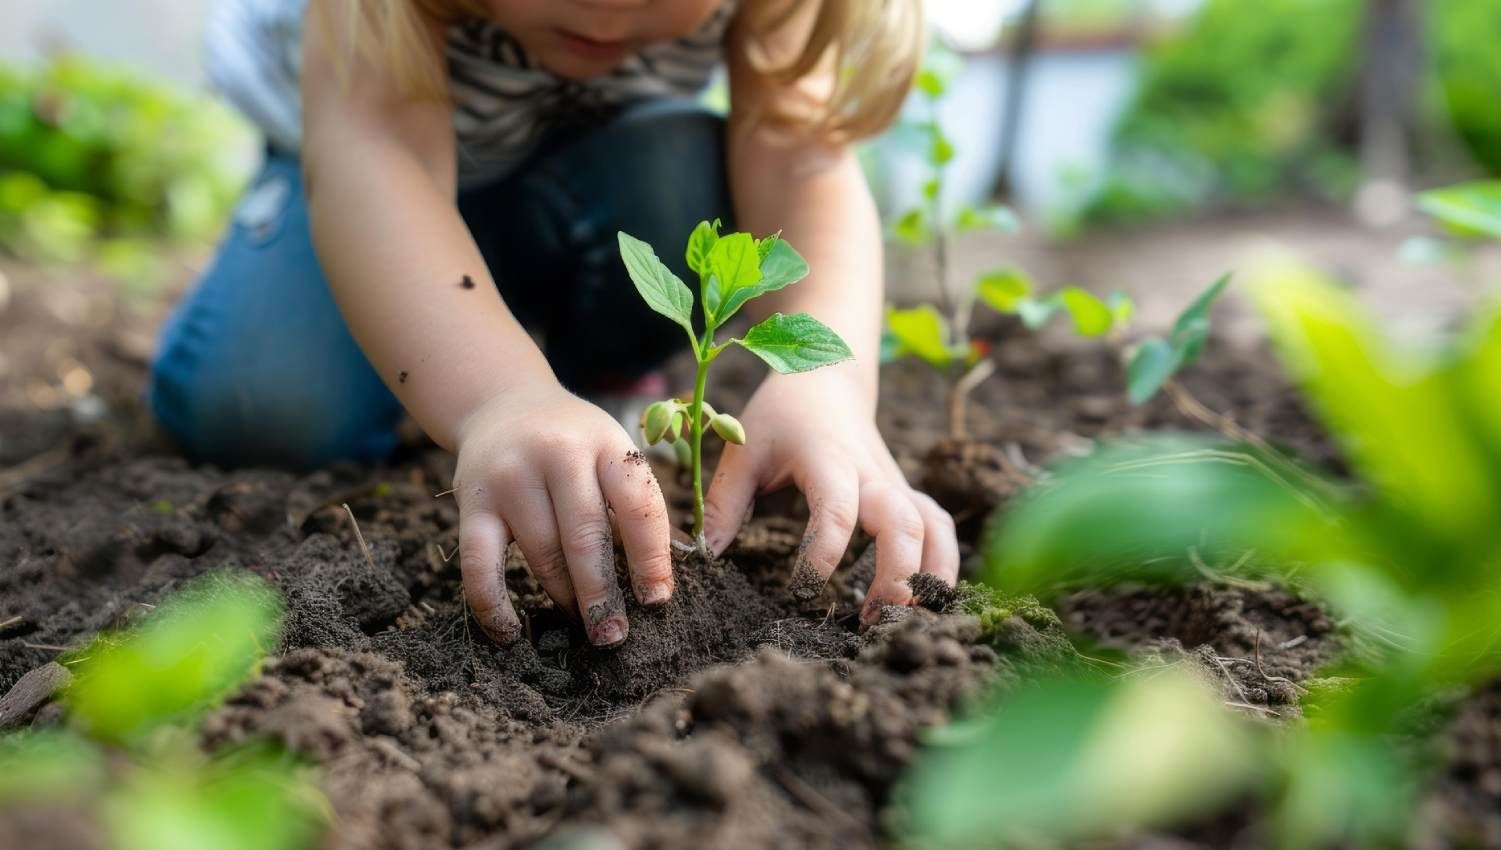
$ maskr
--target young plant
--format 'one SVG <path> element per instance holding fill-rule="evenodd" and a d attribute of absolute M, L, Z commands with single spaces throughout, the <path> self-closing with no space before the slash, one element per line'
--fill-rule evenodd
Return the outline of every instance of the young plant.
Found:
<path fill-rule="evenodd" d="M 1473 280 L 1475 271 L 1475 246 L 1487 239 L 1501 239 L 1501 181 L 1487 180 L 1454 185 L 1423 192 L 1418 199 L 1418 206 L 1438 223 L 1443 234 L 1439 236 L 1415 236 L 1403 242 L 1399 253 L 1402 260 L 1415 264 L 1447 263 L 1465 280 Z"/>
<path fill-rule="evenodd" d="M 1069 313 L 1077 332 L 1085 336 L 1104 336 L 1126 325 L 1134 309 L 1129 297 L 1115 292 L 1107 301 L 1079 287 L 1064 287 L 1044 297 L 1037 296 L 1032 280 L 1016 267 L 1001 267 L 980 273 L 965 287 L 956 293 L 949 265 L 953 240 L 979 230 L 1017 230 L 1020 223 L 1006 205 L 962 206 L 951 217 L 946 215 L 944 198 L 955 148 L 939 120 L 939 109 L 949 90 L 948 73 L 931 63 L 920 72 L 914 85 L 928 108 L 928 118 L 916 126 L 924 140 L 929 174 L 922 186 L 923 203 L 900 216 L 893 226 L 894 236 L 906 245 L 930 250 L 939 305 L 921 304 L 913 308 L 887 309 L 887 336 L 884 354 L 890 359 L 911 355 L 929 364 L 949 379 L 949 430 L 951 439 L 965 439 L 967 398 L 994 371 L 989 342 L 972 338 L 971 327 L 975 305 L 980 301 L 1000 313 L 1018 315 L 1030 329 L 1039 329 L 1059 310 Z"/>
<path fill-rule="evenodd" d="M 61 659 L 73 675 L 61 698 L 68 710 L 69 730 L 16 733 L 0 739 L 0 806 L 22 806 L 68 798 L 99 805 L 99 816 L 115 848 L 219 847 L 228 850 L 295 850 L 313 845 L 328 806 L 315 787 L 303 780 L 297 759 L 273 747 L 252 745 L 205 754 L 198 747 L 197 720 L 252 675 L 280 630 L 280 603 L 274 591 L 249 575 L 200 580 L 156 609 L 128 632 L 98 636 L 88 647 Z"/>
<path fill-rule="evenodd" d="M 1350 295 L 1311 271 L 1295 267 L 1266 274 L 1250 287 L 1282 358 L 1350 463 L 1354 485 L 1318 481 L 1278 454 L 1179 438 L 1104 446 L 1091 457 L 1069 461 L 1050 481 L 1011 504 L 982 545 L 990 582 L 1008 593 L 1133 581 L 1184 582 L 1204 580 L 1206 564 L 1243 562 L 1253 550 L 1258 563 L 1321 596 L 1352 628 L 1363 651 L 1344 661 L 1343 685 L 1304 696 L 1309 722 L 1286 728 L 1279 745 L 1256 748 L 1279 846 L 1377 845 L 1393 842 L 1410 823 L 1431 760 L 1412 737 L 1435 726 L 1421 716 L 1436 707 L 1434 697 L 1493 680 L 1501 670 L 1501 559 L 1494 531 L 1501 522 L 1501 413 L 1495 388 L 1501 369 L 1501 305 L 1494 302 L 1440 355 L 1402 349 L 1390 343 Z M 1028 722 L 1014 711 L 1007 723 Z"/>
<path fill-rule="evenodd" d="M 719 221 L 698 223 L 689 238 L 685 256 L 688 267 L 699 276 L 699 319 L 703 330 L 695 330 L 694 297 L 688 286 L 660 261 L 651 246 L 623 232 L 618 234 L 621 257 L 632 280 L 647 306 L 684 328 L 697 364 L 695 386 L 691 400 L 669 399 L 650 404 L 642 415 L 643 434 L 650 445 L 668 439 L 692 470 L 694 505 L 693 535 L 703 547 L 704 511 L 702 480 L 702 438 L 707 427 L 730 443 L 745 444 L 747 436 L 741 423 L 728 413 L 716 412 L 705 400 L 709 367 L 726 348 L 736 344 L 756 355 L 779 373 L 804 372 L 852 357 L 849 347 L 835 332 L 806 313 L 787 315 L 777 312 L 749 328 L 744 336 L 716 342 L 715 335 L 748 301 L 800 281 L 810 271 L 804 259 L 777 234 L 759 240 L 747 233 L 719 234 Z"/>

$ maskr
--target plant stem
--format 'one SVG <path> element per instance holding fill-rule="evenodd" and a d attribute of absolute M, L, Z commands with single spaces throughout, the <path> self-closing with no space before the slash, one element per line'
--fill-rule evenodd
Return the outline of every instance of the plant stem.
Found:
<path fill-rule="evenodd" d="M 995 362 L 988 357 L 977 362 L 959 378 L 951 384 L 949 402 L 950 437 L 955 440 L 967 439 L 967 402 L 969 396 L 977 386 L 993 374 L 995 370 Z"/>
<path fill-rule="evenodd" d="M 705 393 L 709 359 L 706 357 L 698 361 L 693 401 L 690 409 L 691 425 L 691 461 L 693 481 L 694 515 L 693 535 L 696 541 L 703 539 L 704 529 L 704 501 L 702 483 L 702 438 L 703 434 L 702 411 Z M 706 352 L 712 347 L 712 338 L 706 334 L 706 342 L 703 347 Z"/>

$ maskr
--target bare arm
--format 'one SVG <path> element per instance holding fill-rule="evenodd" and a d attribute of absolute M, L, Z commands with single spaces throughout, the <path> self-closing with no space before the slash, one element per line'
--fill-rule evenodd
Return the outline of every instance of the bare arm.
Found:
<path fill-rule="evenodd" d="M 303 62 L 304 166 L 313 236 L 319 258 L 346 322 L 370 362 L 430 436 L 459 456 L 453 485 L 460 512 L 459 549 L 466 601 L 482 628 L 499 643 L 514 641 L 522 630 L 504 584 L 506 549 L 517 541 L 536 580 L 563 611 L 579 616 L 594 643 L 609 646 L 625 640 L 628 626 L 615 568 L 610 509 L 614 510 L 637 596 L 645 605 L 665 602 L 673 590 L 666 505 L 649 469 L 626 461 L 634 442 L 608 414 L 563 390 L 530 337 L 506 308 L 455 204 L 455 156 L 450 102 L 408 98 L 372 63 L 359 60 L 342 80 L 329 53 L 339 48 L 340 34 L 327 32 L 324 21 L 340 21 L 354 0 L 316 0 L 309 10 Z M 442 26 L 428 24 L 433 62 L 441 55 Z"/>
<path fill-rule="evenodd" d="M 385 74 L 366 61 L 356 62 L 341 82 L 329 52 L 340 36 L 325 31 L 324 23 L 343 14 L 342 1 L 330 16 L 309 10 L 303 69 L 303 162 L 313 234 L 319 257 L 344 318 L 368 359 L 419 424 L 439 444 L 454 451 L 465 420 L 485 401 L 525 383 L 552 380 L 550 369 L 534 342 L 506 308 L 455 205 L 455 153 L 448 100 L 414 100 L 397 93 Z M 441 33 L 433 25 L 433 50 L 436 58 Z M 466 274 L 478 285 L 469 289 L 459 284 Z"/>

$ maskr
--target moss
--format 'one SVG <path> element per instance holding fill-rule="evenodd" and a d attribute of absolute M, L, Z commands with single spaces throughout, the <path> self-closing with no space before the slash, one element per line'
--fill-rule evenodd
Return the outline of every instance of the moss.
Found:
<path fill-rule="evenodd" d="M 1030 595 L 1007 595 L 991 587 L 966 581 L 960 581 L 957 590 L 957 605 L 958 609 L 979 619 L 981 627 L 986 638 L 994 636 L 1004 622 L 1015 615 L 1042 633 L 1063 627 L 1061 621 L 1055 612 Z"/>

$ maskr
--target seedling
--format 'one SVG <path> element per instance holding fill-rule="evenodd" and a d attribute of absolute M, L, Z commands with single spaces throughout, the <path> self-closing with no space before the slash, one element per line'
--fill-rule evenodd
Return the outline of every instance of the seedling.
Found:
<path fill-rule="evenodd" d="M 206 754 L 199 749 L 196 724 L 202 715 L 243 683 L 278 639 L 281 606 L 274 591 L 252 576 L 202 579 L 152 612 L 126 633 L 99 636 L 87 647 L 62 659 L 74 678 L 62 696 L 72 728 L 0 737 L 0 807 L 70 799 L 99 804 L 99 818 L 116 848 L 221 846 L 227 850 L 297 850 L 315 842 L 327 805 L 315 787 L 305 781 L 296 758 L 273 747 L 253 745 Z"/>
<path fill-rule="evenodd" d="M 1020 225 L 1014 213 L 1004 205 L 962 206 L 951 217 L 946 215 L 944 202 L 948 172 L 957 150 L 939 121 L 939 109 L 949 90 L 948 74 L 932 63 L 918 74 L 914 85 L 928 108 L 928 118 L 916 126 L 924 140 L 928 176 L 921 188 L 923 202 L 896 219 L 892 232 L 901 243 L 930 250 L 939 305 L 921 304 L 912 308 L 887 310 L 887 358 L 913 356 L 936 368 L 949 382 L 949 434 L 952 439 L 965 439 L 967 399 L 971 392 L 992 374 L 996 365 L 990 358 L 991 342 L 972 338 L 971 327 L 976 302 L 982 302 L 1000 313 L 1018 315 L 1030 329 L 1041 328 L 1059 309 L 1068 312 L 1078 333 L 1085 336 L 1104 336 L 1126 325 L 1134 308 L 1129 298 L 1118 292 L 1106 301 L 1079 287 L 1065 287 L 1044 297 L 1037 296 L 1031 278 L 1015 267 L 994 268 L 977 275 L 963 291 L 954 292 L 949 259 L 954 239 L 982 230 L 1015 231 Z"/>
<path fill-rule="evenodd" d="M 1354 486 L 1321 480 L 1316 487 L 1292 462 L 1256 449 L 1180 439 L 1109 446 L 1060 468 L 1050 482 L 1013 503 L 983 544 L 989 581 L 1008 593 L 1128 581 L 1202 581 L 1205 564 L 1231 564 L 1254 550 L 1257 564 L 1319 594 L 1350 626 L 1364 651 L 1345 661 L 1345 685 L 1304 696 L 1310 722 L 1288 728 L 1279 746 L 1256 747 L 1280 847 L 1393 843 L 1410 821 L 1429 761 L 1412 737 L 1433 724 L 1421 718 L 1438 696 L 1491 680 L 1501 671 L 1501 552 L 1494 541 L 1501 508 L 1501 412 L 1493 387 L 1501 366 L 1501 303 L 1479 313 L 1465 332 L 1438 356 L 1395 347 L 1348 293 L 1307 269 L 1293 267 L 1262 275 L 1250 287 L 1284 361 L 1350 463 Z M 1031 722 L 1014 712 L 1008 723 Z"/>
<path fill-rule="evenodd" d="M 849 347 L 834 331 L 804 312 L 788 315 L 777 312 L 749 328 L 745 335 L 716 343 L 715 335 L 748 301 L 800 281 L 810 272 L 806 261 L 778 234 L 760 240 L 747 233 L 719 234 L 719 221 L 698 223 L 689 238 L 685 256 L 688 267 L 699 276 L 699 317 L 703 330 L 695 330 L 694 297 L 688 286 L 660 261 L 651 246 L 621 231 L 618 236 L 621 256 L 631 278 L 647 306 L 684 328 L 697 364 L 694 390 L 690 400 L 668 399 L 648 405 L 640 422 L 648 444 L 669 441 L 692 471 L 694 506 L 693 535 L 703 548 L 704 512 L 702 481 L 702 440 L 706 427 L 728 442 L 744 445 L 748 437 L 741 423 L 730 414 L 715 411 L 705 400 L 709 367 L 727 347 L 739 344 L 780 373 L 804 372 L 852 357 Z"/>
<path fill-rule="evenodd" d="M 1446 263 L 1466 282 L 1475 282 L 1475 247 L 1486 239 L 1501 239 L 1501 181 L 1489 180 L 1465 183 L 1427 191 L 1418 196 L 1418 206 L 1439 224 L 1441 233 L 1436 236 L 1415 236 L 1403 242 L 1398 255 L 1405 261 L 1416 265 Z"/>

